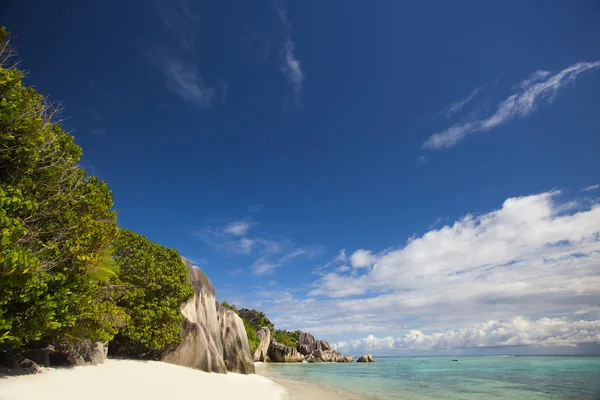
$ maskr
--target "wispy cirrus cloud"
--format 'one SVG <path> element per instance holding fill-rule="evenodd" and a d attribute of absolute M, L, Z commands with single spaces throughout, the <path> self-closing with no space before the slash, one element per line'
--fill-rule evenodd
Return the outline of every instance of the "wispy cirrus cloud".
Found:
<path fill-rule="evenodd" d="M 297 246 L 292 240 L 285 238 L 276 239 L 267 237 L 254 231 L 258 224 L 250 219 L 244 219 L 231 222 L 222 226 L 211 226 L 194 233 L 196 237 L 220 251 L 250 257 L 253 261 L 249 261 L 249 266 L 254 275 L 268 274 L 298 258 L 310 259 L 319 254 L 318 250 L 312 247 Z"/>
<path fill-rule="evenodd" d="M 541 105 L 551 103 L 564 88 L 576 81 L 579 75 L 587 71 L 600 68 L 600 61 L 594 62 L 582 62 L 572 65 L 553 75 L 546 71 L 538 71 L 520 84 L 518 91 L 499 103 L 495 113 L 487 118 L 483 119 L 476 119 L 465 123 L 457 124 L 443 131 L 434 134 L 423 144 L 423 148 L 430 149 L 439 149 L 452 147 L 469 134 L 487 131 L 518 118 L 524 118 L 530 115 Z"/>
<path fill-rule="evenodd" d="M 253 263 L 252 268 L 253 272 L 257 275 L 267 274 L 280 267 L 292 260 L 301 256 L 306 256 L 310 257 L 310 253 L 308 249 L 300 248 L 295 248 L 280 252 L 272 252 L 266 251 L 264 255 L 260 257 Z"/>
<path fill-rule="evenodd" d="M 534 83 L 544 79 L 551 75 L 551 71 L 539 70 L 532 74 L 526 79 L 519 84 L 518 87 L 522 89 L 526 89 Z"/>
<path fill-rule="evenodd" d="M 197 28 L 200 20 L 195 4 L 188 0 L 164 1 L 157 2 L 158 13 L 163 23 L 164 28 L 170 33 L 173 44 L 168 46 L 157 46 L 150 54 L 155 66 L 165 75 L 165 85 L 169 91 L 175 94 L 185 101 L 198 108 L 210 108 L 216 98 L 220 97 L 224 101 L 227 94 L 228 82 L 224 79 L 220 79 L 214 85 L 207 85 L 198 65 L 194 62 L 195 56 L 195 43 L 198 32 Z"/>
<path fill-rule="evenodd" d="M 472 101 L 477 95 L 479 93 L 486 87 L 484 86 L 480 86 L 475 89 L 463 100 L 452 103 L 445 107 L 439 112 L 435 115 L 443 115 L 449 117 L 455 113 L 461 110 L 464 106 Z"/>
<path fill-rule="evenodd" d="M 301 106 L 303 86 L 305 75 L 300 62 L 296 55 L 296 47 L 292 37 L 293 30 L 290 22 L 287 16 L 287 11 L 276 1 L 274 3 L 274 7 L 284 27 L 285 33 L 285 37 L 281 53 L 280 70 L 292 87 L 293 93 L 292 99 L 293 99 L 295 106 Z"/>
<path fill-rule="evenodd" d="M 584 192 L 592 191 L 598 189 L 600 189 L 600 184 L 595 184 L 581 189 L 581 191 L 586 191 Z"/>
<path fill-rule="evenodd" d="M 216 94 L 214 87 L 210 87 L 205 84 L 202 76 L 198 69 L 192 64 L 184 62 L 182 58 L 164 53 L 155 57 L 155 62 L 158 68 L 162 70 L 166 78 L 165 83 L 166 87 L 172 92 L 193 105 L 201 108 L 210 106 Z"/>

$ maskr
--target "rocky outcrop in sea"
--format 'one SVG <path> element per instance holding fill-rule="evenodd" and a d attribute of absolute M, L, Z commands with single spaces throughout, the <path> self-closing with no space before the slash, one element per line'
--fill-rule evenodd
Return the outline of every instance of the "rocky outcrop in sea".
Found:
<path fill-rule="evenodd" d="M 363 362 L 367 363 L 370 362 L 374 362 L 373 358 L 371 354 L 367 354 L 362 356 L 357 359 L 357 362 Z"/>

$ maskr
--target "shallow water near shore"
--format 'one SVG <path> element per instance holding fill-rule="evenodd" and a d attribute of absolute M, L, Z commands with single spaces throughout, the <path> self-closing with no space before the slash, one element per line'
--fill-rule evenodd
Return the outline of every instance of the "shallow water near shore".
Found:
<path fill-rule="evenodd" d="M 331 388 L 336 391 L 342 390 L 364 399 L 506 399 L 600 399 L 600 357 L 533 356 L 511 357 L 471 357 L 378 357 L 373 364 L 352 363 L 292 364 L 269 364 L 269 374 L 282 378 L 307 382 Z"/>

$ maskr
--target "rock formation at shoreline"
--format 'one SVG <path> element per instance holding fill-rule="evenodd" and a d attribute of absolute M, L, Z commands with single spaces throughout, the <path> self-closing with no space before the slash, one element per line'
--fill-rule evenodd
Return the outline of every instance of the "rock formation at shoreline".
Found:
<path fill-rule="evenodd" d="M 305 360 L 308 362 L 342 362 L 343 358 L 341 353 L 332 349 L 328 342 L 324 340 L 318 340 L 311 334 L 307 332 L 302 332 L 299 336 L 298 344 L 296 348 L 284 345 L 271 338 L 269 349 L 269 357 L 271 362 L 299 362 Z"/>
<path fill-rule="evenodd" d="M 298 352 L 296 348 L 284 345 L 278 342 L 273 338 L 271 339 L 268 351 L 268 356 L 271 362 L 300 362 L 304 360 L 304 355 Z"/>
<path fill-rule="evenodd" d="M 323 362 L 342 362 L 343 358 L 340 352 L 332 350 L 315 350 L 312 354 L 313 356 Z"/>
<path fill-rule="evenodd" d="M 371 354 L 367 354 L 358 358 L 357 362 L 363 362 L 367 363 L 370 362 L 374 362 L 373 358 Z"/>
<path fill-rule="evenodd" d="M 188 270 L 188 278 L 194 289 L 194 296 L 182 305 L 181 311 L 185 318 L 181 324 L 181 336 L 184 342 L 169 346 L 163 350 L 159 359 L 163 361 L 183 366 L 199 369 L 207 372 L 226 373 L 226 368 L 223 358 L 223 349 L 217 316 L 216 300 L 214 288 L 206 275 L 199 268 L 192 266 L 189 260 L 182 258 Z"/>
<path fill-rule="evenodd" d="M 345 355 L 342 361 L 343 362 L 352 362 L 353 360 L 353 358 L 349 355 Z"/>
<path fill-rule="evenodd" d="M 181 257 L 188 269 L 188 278 L 194 289 L 194 297 L 183 304 L 180 310 L 185 318 L 181 325 L 182 343 L 169 346 L 161 352 L 160 360 L 183 366 L 199 369 L 207 372 L 226 373 L 227 371 L 247 374 L 254 373 L 254 367 L 243 322 L 237 314 L 220 306 L 216 301 L 214 287 L 208 278 L 200 268 L 193 266 L 187 258 Z"/>
<path fill-rule="evenodd" d="M 257 332 L 257 336 L 260 342 L 260 343 L 255 352 L 253 357 L 254 361 L 266 362 L 269 361 L 268 352 L 271 337 L 270 335 L 270 331 L 268 327 L 261 327 Z"/>
<path fill-rule="evenodd" d="M 232 372 L 246 374 L 251 374 L 255 373 L 254 363 L 250 353 L 246 331 L 242 319 L 233 311 L 225 308 L 216 303 L 217 308 L 220 334 L 223 345 L 223 358 L 228 372 Z"/>

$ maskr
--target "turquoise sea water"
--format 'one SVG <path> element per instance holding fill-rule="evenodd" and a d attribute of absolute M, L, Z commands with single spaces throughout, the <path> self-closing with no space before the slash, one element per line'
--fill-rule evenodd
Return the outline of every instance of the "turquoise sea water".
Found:
<path fill-rule="evenodd" d="M 600 399 L 600 357 L 529 356 L 515 357 L 379 357 L 374 364 L 351 363 L 291 364 L 271 364 L 270 369 L 273 374 L 283 378 L 302 381 L 352 393 L 358 398 L 373 399 Z"/>

